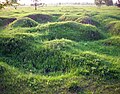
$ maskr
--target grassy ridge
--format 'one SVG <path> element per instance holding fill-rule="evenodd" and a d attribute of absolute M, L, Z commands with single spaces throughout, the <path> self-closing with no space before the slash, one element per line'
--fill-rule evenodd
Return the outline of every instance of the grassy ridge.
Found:
<path fill-rule="evenodd" d="M 83 40 L 85 41 L 96 40 L 104 38 L 104 35 L 101 34 L 97 28 L 91 25 L 86 25 L 80 24 L 76 22 L 60 22 L 56 23 L 52 23 L 46 24 L 42 26 L 38 27 L 38 29 L 41 33 L 41 31 L 45 31 L 49 33 L 48 34 L 47 38 L 49 39 L 49 37 L 52 39 L 56 39 L 54 38 L 58 39 L 63 38 L 72 40 L 77 41 Z"/>

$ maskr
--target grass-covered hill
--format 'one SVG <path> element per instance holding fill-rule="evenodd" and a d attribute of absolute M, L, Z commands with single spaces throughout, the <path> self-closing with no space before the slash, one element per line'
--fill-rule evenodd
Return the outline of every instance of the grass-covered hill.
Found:
<path fill-rule="evenodd" d="M 0 11 L 0 94 L 102 94 L 120 94 L 120 35 L 120 12 L 119 14 L 120 9 L 115 7 L 103 7 L 99 8 L 95 7 L 79 7 L 42 7 L 35 11 L 31 8 L 25 7 L 27 8 L 22 7 L 15 10 L 6 10 L 4 9 Z"/>
<path fill-rule="evenodd" d="M 10 26 L 14 28 L 19 27 L 34 27 L 38 25 L 39 24 L 35 21 L 31 19 L 26 17 L 27 18 L 22 18 L 15 21 L 10 24 Z"/>

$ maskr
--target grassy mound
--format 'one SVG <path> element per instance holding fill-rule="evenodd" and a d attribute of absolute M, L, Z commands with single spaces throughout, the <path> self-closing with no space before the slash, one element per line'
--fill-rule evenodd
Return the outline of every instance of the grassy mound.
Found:
<path fill-rule="evenodd" d="M 109 31 L 113 34 L 118 35 L 120 34 L 120 21 L 113 21 L 111 22 L 106 26 Z"/>
<path fill-rule="evenodd" d="M 93 25 L 98 26 L 99 24 L 97 21 L 92 18 L 88 16 L 80 15 L 70 16 L 72 15 L 63 15 L 57 20 L 62 21 L 74 21 L 85 24 L 89 24 Z"/>
<path fill-rule="evenodd" d="M 63 70 L 64 71 L 63 73 L 67 71 L 67 69 L 65 69 L 64 60 L 66 56 L 62 55 L 62 50 L 70 49 L 72 45 L 75 45 L 75 43 L 69 40 L 61 39 L 63 40 L 56 40 L 45 42 L 40 45 L 37 44 L 37 48 L 34 40 L 32 43 L 29 38 L 23 38 L 18 37 L 14 38 L 1 38 L 0 43 L 2 46 L 0 47 L 0 51 L 3 56 L 11 56 L 7 58 L 5 58 L 1 59 L 9 64 L 21 69 L 29 72 L 30 71 L 35 72 L 33 73 L 37 73 L 46 74 L 52 72 L 59 72 L 60 70 L 61 74 Z M 30 42 L 31 44 L 35 44 L 35 46 L 31 46 L 30 47 Z M 63 66 L 62 68 L 60 67 Z"/>
<path fill-rule="evenodd" d="M 40 23 L 42 23 L 51 22 L 52 21 L 52 17 L 50 15 L 42 14 L 34 14 L 26 16 Z"/>
<path fill-rule="evenodd" d="M 102 41 L 103 44 L 107 46 L 118 46 L 119 48 L 120 44 L 120 37 L 112 37 L 108 39 Z"/>
<path fill-rule="evenodd" d="M 95 20 L 88 16 L 84 16 L 86 17 L 81 17 L 76 20 L 76 22 L 82 23 L 85 24 L 89 24 L 97 26 L 100 24 Z"/>
<path fill-rule="evenodd" d="M 41 43 L 37 43 L 37 45 L 35 41 L 29 41 L 34 39 L 31 39 L 31 37 L 22 37 L 22 39 L 20 35 L 19 37 L 14 36 L 14 38 L 1 38 L 0 42 L 1 48 L 0 46 L 0 51 L 3 57 L 0 58 L 0 59 L 8 64 L 20 69 L 24 71 L 25 72 L 30 72 L 45 75 L 59 75 L 73 72 L 76 75 L 88 75 L 88 76 L 92 74 L 107 78 L 115 78 L 113 79 L 120 77 L 118 76 L 118 72 L 116 69 L 114 74 L 113 72 L 112 69 L 112 63 L 111 63 L 108 61 L 103 59 L 99 56 L 98 56 L 93 53 L 84 53 L 86 52 L 72 53 L 73 52 L 74 52 L 76 45 L 77 44 L 72 41 L 64 39 L 58 40 L 54 40 Z M 30 46 L 33 44 L 35 46 Z"/>
<path fill-rule="evenodd" d="M 34 27 L 38 25 L 39 24 L 35 21 L 31 19 L 26 17 L 27 18 L 22 18 L 17 20 L 10 24 L 11 27 Z"/>
<path fill-rule="evenodd" d="M 89 41 L 98 40 L 104 38 L 104 37 L 95 26 L 89 25 L 84 25 L 76 22 L 72 22 L 73 21 L 69 22 L 61 22 L 49 23 L 38 27 L 36 31 L 42 32 L 46 32 L 47 33 L 46 37 L 48 37 L 46 38 L 50 40 L 55 39 L 59 39 L 63 38 L 76 41 L 81 41 L 81 40 L 85 41 Z"/>
<path fill-rule="evenodd" d="M 92 67 L 95 67 L 94 72 L 98 74 L 97 71 L 99 70 L 98 67 L 106 66 L 110 65 L 109 64 L 109 61 L 108 63 L 104 60 L 102 60 L 97 56 L 95 56 L 91 54 L 86 53 L 74 54 L 70 52 L 73 51 L 74 51 L 77 45 L 75 42 L 68 40 L 64 39 L 58 40 L 46 41 L 42 43 L 36 41 L 33 39 L 35 38 L 28 35 L 20 34 L 15 34 L 14 36 L 12 35 L 5 35 L 0 37 L 0 49 L 1 55 L 4 57 L 1 57 L 1 60 L 6 62 L 8 64 L 18 68 L 25 71 L 25 72 L 29 72 L 38 73 L 44 75 L 57 75 L 66 73 L 70 73 L 72 71 L 79 70 L 80 74 L 85 75 L 90 75 L 91 71 L 92 71 Z M 94 61 L 98 59 L 100 59 L 101 60 L 96 61 Z M 95 62 L 97 62 L 98 65 L 97 66 Z M 100 75 L 102 75 L 101 72 Z M 100 64 L 98 64 L 99 62 Z M 99 65 L 101 64 L 101 66 Z M 107 63 L 108 65 L 106 65 Z"/>

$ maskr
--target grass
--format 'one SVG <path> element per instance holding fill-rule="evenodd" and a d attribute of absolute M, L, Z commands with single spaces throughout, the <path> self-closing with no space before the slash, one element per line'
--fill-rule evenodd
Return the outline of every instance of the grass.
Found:
<path fill-rule="evenodd" d="M 10 10 L 4 9 L 0 11 L 0 25 L 3 27 L 0 27 L 0 88 L 0 93 L 3 94 L 56 94 L 102 94 L 119 94 L 120 90 L 120 58 L 120 50 L 119 21 L 119 8 L 113 7 L 101 7 L 100 9 L 95 7 L 84 7 L 73 6 L 69 7 L 45 7 L 39 8 L 35 12 L 34 9 L 30 7 L 23 7 L 16 10 Z M 3 23 L 3 18 L 11 19 L 16 17 L 15 22 Z M 91 23 L 85 23 L 88 22 L 93 22 Z"/>

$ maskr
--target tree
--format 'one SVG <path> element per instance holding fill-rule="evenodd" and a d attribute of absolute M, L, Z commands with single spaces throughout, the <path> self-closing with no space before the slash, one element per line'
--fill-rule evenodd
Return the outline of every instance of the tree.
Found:
<path fill-rule="evenodd" d="M 116 3 L 117 6 L 120 7 L 120 0 L 118 0 Z"/>
<path fill-rule="evenodd" d="M 95 4 L 100 7 L 102 4 L 103 0 L 95 0 Z"/>
<path fill-rule="evenodd" d="M 0 4 L 0 9 L 4 8 L 6 6 L 11 6 L 11 5 L 16 9 L 18 8 L 16 7 L 20 4 L 18 4 L 18 0 L 5 0 L 4 4 L 3 2 L 1 3 Z M 20 1 L 21 0 L 19 0 L 19 1 Z"/>
<path fill-rule="evenodd" d="M 19 4 L 18 5 L 18 0 L 10 0 L 11 3 L 14 8 L 17 9 L 17 7 Z M 19 1 L 20 1 L 21 0 L 19 0 Z"/>
<path fill-rule="evenodd" d="M 0 9 L 4 8 L 4 6 L 1 2 L 0 5 Z"/>
<path fill-rule="evenodd" d="M 37 10 L 38 2 L 42 0 L 33 0 L 35 8 L 35 10 Z"/>
<path fill-rule="evenodd" d="M 11 0 L 11 3 L 17 3 L 19 1 L 17 0 Z"/>
<path fill-rule="evenodd" d="M 6 6 L 10 6 L 11 4 L 12 3 L 8 0 L 5 0 L 5 2 L 0 3 L 0 9 L 4 8 Z"/>
<path fill-rule="evenodd" d="M 108 6 L 114 5 L 113 4 L 113 0 L 104 0 L 105 4 Z"/>
<path fill-rule="evenodd" d="M 104 4 L 108 6 L 114 5 L 113 4 L 113 0 L 95 0 L 95 4 L 99 6 L 102 6 L 100 5 Z"/>

